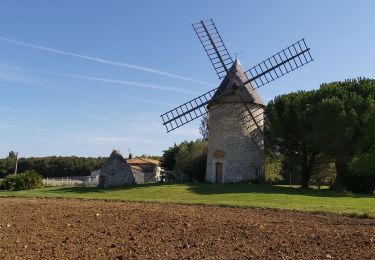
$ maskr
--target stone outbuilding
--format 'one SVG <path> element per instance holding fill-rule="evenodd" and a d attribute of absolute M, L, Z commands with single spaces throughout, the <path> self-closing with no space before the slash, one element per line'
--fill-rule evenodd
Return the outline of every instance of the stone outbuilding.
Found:
<path fill-rule="evenodd" d="M 243 101 L 237 94 L 230 92 L 232 88 L 230 77 L 235 74 L 243 81 L 247 80 L 242 66 L 238 60 L 236 60 L 230 70 L 230 75 L 226 76 L 219 87 L 220 92 L 228 94 L 223 97 L 216 100 L 208 105 L 209 115 L 208 124 L 209 130 L 207 164 L 206 173 L 206 181 L 215 183 L 242 182 L 253 180 L 262 177 L 264 173 L 264 164 L 263 151 L 260 151 L 252 141 L 250 135 L 252 131 L 259 131 L 250 123 L 244 119 L 249 116 L 247 111 L 242 114 L 239 113 L 239 108 L 245 101 L 250 108 L 252 113 L 259 121 L 260 128 L 263 128 L 264 112 L 264 103 L 262 99 L 252 86 L 251 83 L 246 84 L 240 95 L 246 97 Z"/>
<path fill-rule="evenodd" d="M 99 187 L 111 187 L 128 185 L 132 185 L 134 182 L 134 176 L 132 170 L 130 166 L 123 157 L 118 150 L 114 150 L 104 164 L 100 171 L 99 180 Z"/>
<path fill-rule="evenodd" d="M 135 181 L 137 184 L 141 184 L 153 182 L 159 182 L 160 180 L 161 169 L 160 165 L 160 161 L 149 158 L 143 157 L 139 157 L 133 158 L 130 154 L 128 160 L 127 158 L 127 163 L 130 165 L 134 175 Z"/>

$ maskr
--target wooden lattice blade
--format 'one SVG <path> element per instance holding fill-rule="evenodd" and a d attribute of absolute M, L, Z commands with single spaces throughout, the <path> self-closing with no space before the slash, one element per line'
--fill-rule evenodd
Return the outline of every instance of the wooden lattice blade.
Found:
<path fill-rule="evenodd" d="M 230 67 L 232 66 L 233 62 L 232 58 L 229 53 L 212 19 L 206 21 L 201 21 L 192 25 L 205 51 L 219 78 L 219 79 L 223 79 L 228 73 Z"/>
<path fill-rule="evenodd" d="M 254 87 L 254 88 L 258 88 L 272 81 L 285 75 L 292 71 L 305 65 L 313 60 L 310 53 L 310 48 L 308 48 L 305 42 L 305 39 L 302 39 L 284 49 L 267 59 L 258 64 L 245 72 L 249 80 L 243 83 L 246 84 L 250 81 Z"/>
<path fill-rule="evenodd" d="M 161 115 L 162 120 L 163 124 L 166 128 L 167 132 L 169 132 L 197 118 L 207 113 L 207 107 L 208 103 L 215 99 L 214 95 L 218 92 L 218 88 L 209 91 L 200 96 L 189 101 Z"/>
<path fill-rule="evenodd" d="M 304 39 L 293 44 L 262 62 L 245 72 L 241 71 L 240 75 L 227 70 L 227 64 L 223 63 L 221 65 L 225 70 L 223 77 L 227 76 L 226 80 L 235 83 L 230 90 L 223 91 L 218 87 L 169 111 L 161 115 L 163 122 L 168 132 L 169 132 L 207 113 L 207 105 L 212 102 L 228 94 L 236 92 L 239 94 L 244 87 L 249 86 L 254 90 L 302 66 L 313 60 Z M 219 36 L 221 43 L 221 39 L 212 20 L 209 21 L 192 24 L 207 53 L 207 50 L 201 38 L 199 28 L 200 23 L 206 32 L 206 36 L 209 38 L 209 42 L 216 46 L 214 42 L 210 38 L 211 36 L 206 27 L 206 23 L 211 21 L 212 25 Z M 256 136 L 252 136 L 253 142 L 256 143 L 255 139 L 263 139 L 263 130 L 257 126 Z M 252 97 L 240 97 L 244 100 L 255 100 L 253 95 L 254 91 L 249 91 L 246 95 Z M 220 61 L 221 54 L 216 49 L 215 53 Z M 243 102 L 246 109 L 249 109 L 247 103 Z M 216 71 L 221 79 L 220 72 Z M 248 115 L 252 116 L 250 109 Z M 215 70 L 217 69 L 213 63 Z M 232 59 L 230 64 L 233 64 Z M 254 121 L 255 125 L 258 122 Z"/>
<path fill-rule="evenodd" d="M 263 130 L 264 124 L 264 108 L 256 104 L 248 104 L 247 102 L 243 102 L 238 108 L 238 112 L 240 116 L 240 119 L 243 123 L 247 132 L 255 146 L 256 146 L 257 150 L 262 151 L 264 148 L 264 142 L 265 142 Z"/>

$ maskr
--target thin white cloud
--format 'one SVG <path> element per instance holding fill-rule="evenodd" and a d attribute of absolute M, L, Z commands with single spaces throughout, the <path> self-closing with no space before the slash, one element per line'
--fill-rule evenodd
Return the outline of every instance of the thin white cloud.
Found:
<path fill-rule="evenodd" d="M 30 77 L 29 73 L 25 73 L 25 71 L 18 67 L 13 66 L 5 64 L 0 64 L 0 80 L 16 82 L 27 83 L 35 83 L 35 81 Z"/>
<path fill-rule="evenodd" d="M 53 53 L 83 59 L 106 64 L 138 70 L 156 74 L 169 77 L 187 81 L 201 84 L 211 86 L 214 84 L 208 82 L 199 80 L 192 78 L 184 76 L 163 71 L 143 66 L 136 65 L 104 59 L 96 57 L 79 54 L 51 48 L 33 44 L 4 37 L 0 36 L 0 40 L 18 45 L 27 47 L 39 50 Z"/>
<path fill-rule="evenodd" d="M 35 75 L 31 75 L 36 73 L 75 79 L 86 80 L 116 84 L 139 87 L 141 88 L 154 89 L 172 92 L 176 92 L 181 93 L 198 95 L 198 92 L 169 86 L 164 86 L 156 84 L 128 81 L 113 79 L 94 77 L 83 75 L 70 74 L 50 72 L 46 71 L 35 70 L 27 68 L 19 67 L 6 64 L 0 64 L 0 80 L 10 81 L 22 83 L 26 83 L 32 85 L 50 88 L 59 89 L 59 88 L 50 86 L 46 83 L 42 84 L 35 79 Z"/>
<path fill-rule="evenodd" d="M 22 85 L 33 86 L 51 89 L 61 89 L 58 87 L 54 86 L 49 82 L 44 80 L 42 81 L 34 76 L 35 71 L 7 64 L 0 64 L 0 81 L 5 81 L 17 83 L 21 83 Z"/>
<path fill-rule="evenodd" d="M 198 92 L 167 86 L 164 86 L 156 84 L 152 84 L 140 82 L 126 81 L 122 80 L 94 77 L 82 75 L 68 74 L 60 73 L 44 72 L 40 72 L 46 74 L 58 76 L 71 78 L 78 79 L 94 81 L 109 83 L 140 87 L 143 88 L 162 90 L 166 91 L 183 93 L 192 94 L 196 95 Z"/>

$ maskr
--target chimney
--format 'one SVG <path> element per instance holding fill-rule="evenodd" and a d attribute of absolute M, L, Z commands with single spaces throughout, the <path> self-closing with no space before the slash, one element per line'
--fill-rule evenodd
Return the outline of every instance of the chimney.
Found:
<path fill-rule="evenodd" d="M 128 159 L 132 159 L 133 156 L 132 153 L 129 153 Z"/>

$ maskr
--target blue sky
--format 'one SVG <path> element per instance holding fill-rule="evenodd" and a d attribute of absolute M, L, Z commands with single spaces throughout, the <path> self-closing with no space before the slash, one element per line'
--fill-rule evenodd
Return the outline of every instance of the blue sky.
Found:
<path fill-rule="evenodd" d="M 167 135 L 162 125 L 160 114 L 217 86 L 219 81 L 190 24 L 201 19 L 213 18 L 232 56 L 237 52 L 244 67 L 249 68 L 304 36 L 311 49 L 314 62 L 263 87 L 259 90 L 264 99 L 268 101 L 281 94 L 302 89 L 306 90 L 316 88 L 322 83 L 361 76 L 375 78 L 375 21 L 373 17 L 375 1 L 276 1 L 141 1 L 46 1 L 21 1 L 1 1 L 0 6 L 0 157 L 5 157 L 11 149 L 17 151 L 23 156 L 69 155 L 90 156 L 108 156 L 113 148 L 119 149 L 126 155 L 129 148 L 135 155 L 146 154 L 160 155 L 162 151 L 177 142 L 199 138 L 199 119 Z"/>

